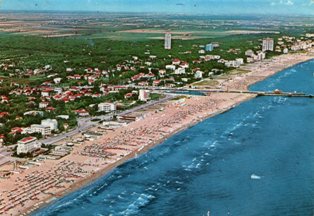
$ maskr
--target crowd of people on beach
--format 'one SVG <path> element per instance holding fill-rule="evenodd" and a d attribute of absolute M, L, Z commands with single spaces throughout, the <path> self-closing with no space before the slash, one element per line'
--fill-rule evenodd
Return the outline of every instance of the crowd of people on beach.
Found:
<path fill-rule="evenodd" d="M 64 160 L 56 164 L 56 166 L 49 170 L 43 170 L 39 169 L 23 176 L 15 178 L 14 183 L 13 181 L 14 187 L 12 190 L 2 189 L 0 195 L 0 215 L 4 215 L 8 214 L 12 209 L 15 213 L 17 209 L 21 209 L 27 206 L 33 206 L 33 208 L 44 202 L 40 202 L 42 199 L 48 196 L 58 196 L 58 192 L 61 192 L 74 182 L 79 179 L 83 178 L 91 174 L 93 169 L 95 165 L 90 163 L 81 163 L 68 160 Z M 20 210 L 18 210 L 20 216 L 21 214 Z"/>

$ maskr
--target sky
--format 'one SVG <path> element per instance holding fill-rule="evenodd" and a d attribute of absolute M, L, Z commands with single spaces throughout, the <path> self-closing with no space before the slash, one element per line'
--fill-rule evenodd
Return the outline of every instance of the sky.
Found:
<path fill-rule="evenodd" d="M 284 14 L 291 15 L 314 15 L 314 0 L 0 0 L 0 10 L 39 10 L 78 11 L 90 11 L 113 12 L 146 12 L 169 13 L 179 13 L 217 15 L 240 14 L 276 14 L 280 15 Z"/>

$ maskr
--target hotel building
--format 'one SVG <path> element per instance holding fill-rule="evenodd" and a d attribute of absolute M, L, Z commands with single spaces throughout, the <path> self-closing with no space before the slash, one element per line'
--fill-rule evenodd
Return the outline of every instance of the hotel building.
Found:
<path fill-rule="evenodd" d="M 262 45 L 262 50 L 263 52 L 268 51 L 274 51 L 274 39 L 270 38 L 265 38 L 264 40 L 263 38 Z"/>

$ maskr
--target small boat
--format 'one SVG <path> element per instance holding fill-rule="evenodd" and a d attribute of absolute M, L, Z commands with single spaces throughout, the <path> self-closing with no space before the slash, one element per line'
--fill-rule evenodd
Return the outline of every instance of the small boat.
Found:
<path fill-rule="evenodd" d="M 260 180 L 262 177 L 255 174 L 252 174 L 251 177 L 252 180 Z"/>

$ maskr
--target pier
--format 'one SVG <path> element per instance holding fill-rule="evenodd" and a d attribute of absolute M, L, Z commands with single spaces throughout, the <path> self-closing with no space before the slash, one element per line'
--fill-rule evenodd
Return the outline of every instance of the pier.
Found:
<path fill-rule="evenodd" d="M 172 88 L 152 87 L 140 87 L 142 88 L 158 92 L 178 94 L 191 95 L 207 95 L 213 93 L 229 93 L 246 94 L 250 94 L 258 96 L 285 97 L 289 97 L 310 98 L 314 98 L 314 95 L 300 92 L 284 92 L 280 90 L 277 89 L 273 91 L 260 91 L 240 90 L 233 90 L 213 89 L 209 89 L 189 88 Z"/>

